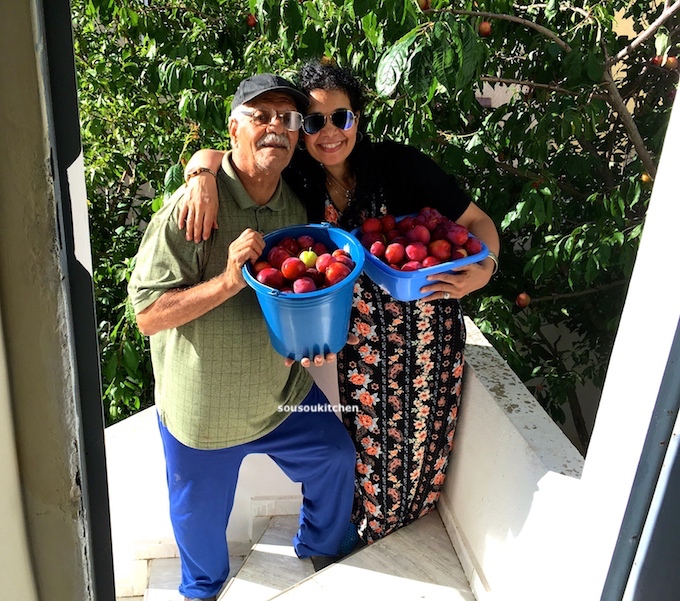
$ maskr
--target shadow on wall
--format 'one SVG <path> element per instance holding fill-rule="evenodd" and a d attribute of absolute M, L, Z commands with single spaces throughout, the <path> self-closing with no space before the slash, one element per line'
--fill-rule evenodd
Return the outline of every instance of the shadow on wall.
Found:
<path fill-rule="evenodd" d="M 555 505 L 555 498 L 567 498 L 562 489 L 578 486 L 583 467 L 583 457 L 468 318 L 468 342 L 466 348 L 466 370 L 460 415 L 450 464 L 439 508 L 467 576 L 479 601 L 490 591 L 506 590 L 517 566 L 526 561 L 536 562 L 537 548 L 550 549 L 543 544 L 552 526 L 561 531 L 568 520 L 561 519 L 562 508 Z"/>

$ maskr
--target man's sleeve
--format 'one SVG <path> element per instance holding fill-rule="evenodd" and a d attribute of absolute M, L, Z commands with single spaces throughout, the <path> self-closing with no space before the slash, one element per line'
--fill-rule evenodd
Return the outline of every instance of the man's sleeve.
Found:
<path fill-rule="evenodd" d="M 165 206 L 154 215 L 147 227 L 135 259 L 135 266 L 128 287 L 128 291 L 134 310 L 138 313 L 151 305 L 166 292 L 173 289 L 190 287 L 200 282 L 203 269 L 203 260 L 206 242 L 197 243 L 186 240 L 184 231 L 179 229 L 177 225 L 179 203 L 172 206 Z"/>

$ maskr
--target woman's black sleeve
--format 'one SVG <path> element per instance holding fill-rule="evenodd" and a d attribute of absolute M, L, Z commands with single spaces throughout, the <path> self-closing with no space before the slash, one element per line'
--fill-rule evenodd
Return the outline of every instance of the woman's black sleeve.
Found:
<path fill-rule="evenodd" d="M 389 174 L 386 185 L 391 206 L 390 211 L 397 215 L 416 213 L 423 207 L 433 207 L 454 221 L 463 214 L 471 202 L 471 198 L 459 185 L 456 177 L 445 172 L 434 160 L 415 148 L 391 142 L 381 144 L 383 153 L 382 167 Z"/>

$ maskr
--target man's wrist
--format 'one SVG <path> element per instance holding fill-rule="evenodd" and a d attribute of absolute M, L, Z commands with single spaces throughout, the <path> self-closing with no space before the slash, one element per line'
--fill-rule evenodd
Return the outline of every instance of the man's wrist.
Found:
<path fill-rule="evenodd" d="M 248 286 L 239 269 L 235 271 L 228 268 L 216 277 L 220 279 L 224 293 L 230 298 Z"/>

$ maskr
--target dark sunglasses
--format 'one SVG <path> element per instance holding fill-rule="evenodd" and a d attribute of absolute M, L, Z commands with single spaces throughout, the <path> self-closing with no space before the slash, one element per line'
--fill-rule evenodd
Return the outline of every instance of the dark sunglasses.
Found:
<path fill-rule="evenodd" d="M 336 127 L 343 130 L 348 130 L 353 126 L 357 118 L 355 114 L 350 109 L 338 109 L 329 115 L 331 123 Z M 318 133 L 325 125 L 327 121 L 327 116 L 321 113 L 313 113 L 306 115 L 303 119 L 302 128 L 306 134 L 311 135 Z"/>

